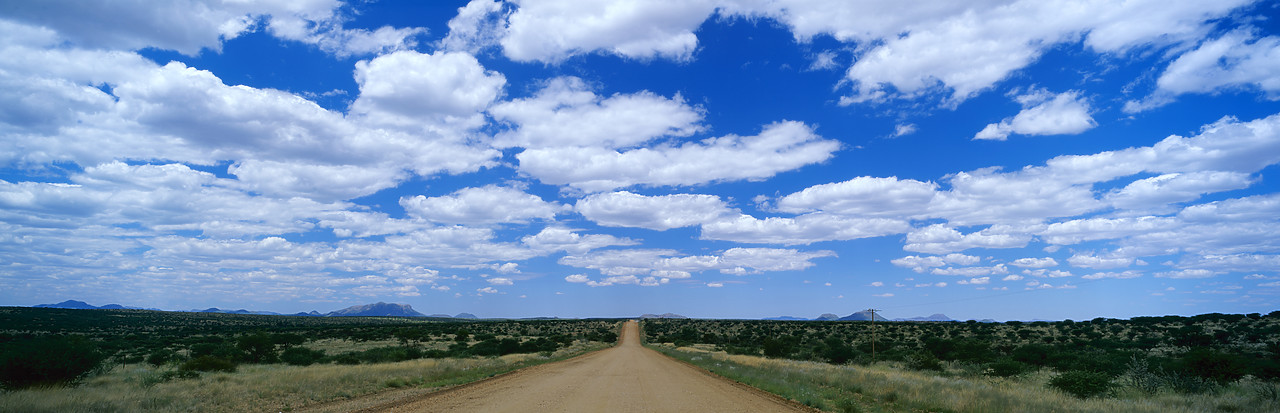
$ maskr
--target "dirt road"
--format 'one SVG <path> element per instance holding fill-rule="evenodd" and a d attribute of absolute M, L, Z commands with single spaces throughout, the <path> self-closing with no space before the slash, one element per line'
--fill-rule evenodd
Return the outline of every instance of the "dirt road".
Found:
<path fill-rule="evenodd" d="M 640 345 L 638 324 L 634 321 L 625 323 L 621 342 L 618 346 L 565 361 L 538 366 L 488 380 L 381 406 L 366 411 L 397 412 L 791 412 L 811 410 L 751 387 L 732 382 L 691 366 L 673 360 Z"/>

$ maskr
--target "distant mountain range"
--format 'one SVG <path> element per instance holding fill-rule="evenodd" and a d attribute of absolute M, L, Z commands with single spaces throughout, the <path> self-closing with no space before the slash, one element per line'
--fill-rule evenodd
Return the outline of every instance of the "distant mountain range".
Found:
<path fill-rule="evenodd" d="M 185 312 L 218 313 L 231 314 L 243 314 L 266 315 L 281 315 L 283 314 L 266 311 L 252 311 L 243 309 L 233 310 L 220 309 L 215 307 L 201 310 L 197 309 L 182 311 Z M 309 315 L 316 312 L 314 310 L 310 313 L 299 313 L 296 315 Z"/>
<path fill-rule="evenodd" d="M 660 315 L 650 314 L 644 314 L 639 317 L 645 319 L 655 318 L 674 319 L 687 319 L 688 317 L 682 315 L 671 313 L 665 313 Z"/>
<path fill-rule="evenodd" d="M 182 311 L 187 312 L 236 314 L 270 315 L 281 315 L 327 317 L 353 316 L 424 317 L 468 319 L 479 319 L 476 315 L 468 313 L 460 313 L 455 316 L 444 314 L 434 314 L 429 316 L 414 310 L 410 305 L 379 302 L 372 304 L 353 306 L 323 314 L 315 311 L 284 314 L 267 311 L 252 311 L 243 309 L 231 310 L 217 308 L 197 309 Z M 54 304 L 41 304 L 32 306 L 38 308 L 84 309 L 135 309 L 159 311 L 165 311 L 159 309 L 122 306 L 117 304 L 109 304 L 101 306 L 95 306 L 82 301 L 74 300 L 69 300 Z"/>
<path fill-rule="evenodd" d="M 136 309 L 161 311 L 158 309 L 122 306 L 118 304 L 109 304 L 101 306 L 93 306 L 82 301 L 72 300 L 68 300 L 63 302 L 55 304 L 43 304 L 32 306 L 38 308 L 51 308 L 74 309 Z"/>
<path fill-rule="evenodd" d="M 860 311 L 843 317 L 833 314 L 827 313 L 813 319 L 799 318 L 801 317 L 785 316 L 765 318 L 763 320 L 786 321 L 857 321 L 868 321 L 872 319 L 872 313 L 867 311 Z M 943 314 L 934 314 L 930 316 L 924 317 L 901 318 L 887 319 L 881 314 L 875 314 L 875 321 L 907 321 L 930 322 L 943 322 L 956 321 Z"/>
<path fill-rule="evenodd" d="M 765 318 L 762 320 L 777 321 L 809 321 L 809 319 L 797 317 L 789 316 L 780 316 L 778 317 L 773 317 Z"/>
<path fill-rule="evenodd" d="M 356 316 L 371 317 L 419 317 L 465 319 L 479 319 L 476 315 L 464 312 L 456 315 L 440 314 L 427 315 L 417 311 L 407 304 L 378 302 L 373 304 L 359 305 L 325 313 L 315 311 L 287 314 L 265 311 L 252 311 L 243 309 L 233 310 L 214 308 L 186 310 L 185 312 L 267 315 L 280 315 L 326 317 Z M 872 314 L 868 311 L 861 311 L 842 317 L 828 312 L 812 319 L 790 316 L 769 317 L 763 320 L 788 321 L 866 321 L 871 320 Z M 133 309 L 163 311 L 159 309 L 123 306 L 118 304 L 95 306 L 79 300 L 68 300 L 54 304 L 40 304 L 32 307 L 45 308 L 82 309 Z M 935 314 L 925 317 L 897 318 L 889 319 L 877 312 L 875 321 L 956 322 L 944 314 Z M 689 317 L 672 313 L 644 314 L 639 317 L 645 319 L 685 319 Z M 997 322 L 990 319 L 983 319 L 978 322 Z"/>

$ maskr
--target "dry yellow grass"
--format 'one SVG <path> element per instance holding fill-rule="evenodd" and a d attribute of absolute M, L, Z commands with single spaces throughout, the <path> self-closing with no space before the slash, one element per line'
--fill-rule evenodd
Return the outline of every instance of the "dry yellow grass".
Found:
<path fill-rule="evenodd" d="M 402 387 L 439 387 L 471 381 L 545 361 L 563 358 L 608 347 L 594 342 L 590 345 L 580 344 L 561 350 L 549 357 L 531 354 L 515 354 L 496 358 L 424 359 L 382 364 L 289 366 L 285 365 L 244 365 L 234 373 L 205 373 L 199 378 L 153 383 L 166 368 L 158 369 L 148 365 L 121 365 L 78 386 L 17 391 L 0 394 L 0 411 L 32 412 L 209 412 L 289 411 L 309 405 L 360 396 Z"/>

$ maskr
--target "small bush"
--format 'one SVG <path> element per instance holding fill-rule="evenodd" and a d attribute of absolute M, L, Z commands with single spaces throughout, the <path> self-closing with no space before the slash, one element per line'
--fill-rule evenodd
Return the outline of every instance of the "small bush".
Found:
<path fill-rule="evenodd" d="M 1155 394 L 1166 382 L 1162 370 L 1159 372 L 1151 369 L 1147 359 L 1133 356 L 1124 375 L 1124 380 L 1129 386 L 1149 395 Z"/>
<path fill-rule="evenodd" d="M 181 357 L 175 352 L 167 348 L 165 349 L 158 349 L 150 353 L 146 358 L 146 362 L 154 366 L 158 367 L 172 361 L 179 359 Z"/>
<path fill-rule="evenodd" d="M 1015 360 L 1007 359 L 1002 359 L 988 365 L 984 373 L 989 376 L 1000 377 L 1011 377 L 1021 374 L 1030 368 L 1027 364 Z"/>
<path fill-rule="evenodd" d="M 19 389 L 38 386 L 69 384 L 74 383 L 87 374 L 102 367 L 106 356 L 99 351 L 93 342 L 81 336 L 46 336 L 36 338 L 22 339 L 0 344 L 0 385 L 12 389 Z"/>
<path fill-rule="evenodd" d="M 1258 382 L 1252 382 L 1250 387 L 1251 387 L 1255 395 L 1258 399 L 1270 402 L 1275 402 L 1280 401 L 1280 386 L 1274 383 Z"/>
<path fill-rule="evenodd" d="M 190 372 L 194 371 L 209 372 L 233 372 L 237 369 L 235 363 L 229 360 L 209 355 L 205 355 L 194 358 L 185 362 L 179 367 L 179 371 Z"/>
<path fill-rule="evenodd" d="M 361 363 L 361 358 L 359 357 L 359 353 L 353 352 L 348 352 L 331 357 L 330 360 L 335 363 L 343 365 L 355 365 Z"/>
<path fill-rule="evenodd" d="M 942 371 L 943 367 L 940 360 L 931 353 L 927 352 L 920 352 L 911 355 L 906 358 L 907 367 L 914 370 Z"/>
<path fill-rule="evenodd" d="M 1221 389 L 1220 385 L 1212 379 L 1184 374 L 1171 373 L 1163 376 L 1164 383 L 1173 390 L 1179 393 L 1190 395 L 1209 393 L 1215 392 Z"/>
<path fill-rule="evenodd" d="M 836 402 L 836 407 L 840 412 L 847 413 L 855 413 L 861 411 L 855 401 L 851 399 L 845 398 L 846 399 L 841 399 Z"/>
<path fill-rule="evenodd" d="M 312 364 L 317 362 L 324 358 L 324 352 L 319 350 L 313 350 L 301 347 L 291 347 L 284 350 L 279 357 L 281 361 L 291 365 L 303 366 Z"/>
<path fill-rule="evenodd" d="M 1110 393 L 1114 385 L 1110 376 L 1104 373 L 1088 371 L 1070 371 L 1058 375 L 1049 381 L 1049 386 L 1065 392 L 1080 398 L 1086 398 L 1106 395 Z"/>
<path fill-rule="evenodd" d="M 1237 380 L 1243 376 L 1248 367 L 1246 359 L 1242 356 L 1210 349 L 1198 348 L 1185 354 L 1177 363 L 1182 371 L 1195 376 L 1215 381 L 1219 383 L 1224 383 Z"/>
<path fill-rule="evenodd" d="M 139 381 L 140 386 L 148 388 L 157 384 L 168 382 L 177 379 L 191 379 L 200 377 L 200 373 L 195 371 L 170 370 L 170 371 L 151 373 L 143 375 Z"/>
<path fill-rule="evenodd" d="M 364 363 L 380 363 L 395 362 L 418 359 L 427 356 L 421 349 L 416 347 L 396 346 L 389 346 L 387 347 L 379 347 L 357 352 L 349 352 L 337 355 L 329 359 L 339 364 L 346 364 L 350 365 Z"/>

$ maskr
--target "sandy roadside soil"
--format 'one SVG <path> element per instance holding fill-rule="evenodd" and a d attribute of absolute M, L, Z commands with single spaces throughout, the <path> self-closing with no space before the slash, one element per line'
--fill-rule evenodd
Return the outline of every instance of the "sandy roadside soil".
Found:
<path fill-rule="evenodd" d="M 793 412 L 814 410 L 754 388 L 719 377 L 692 366 L 676 361 L 640 345 L 638 324 L 633 320 L 624 325 L 621 343 L 615 347 L 560 362 L 537 366 L 490 379 L 429 394 L 405 394 L 394 400 L 384 399 L 374 406 L 363 403 L 354 405 L 329 405 L 325 410 L 373 412 Z"/>

